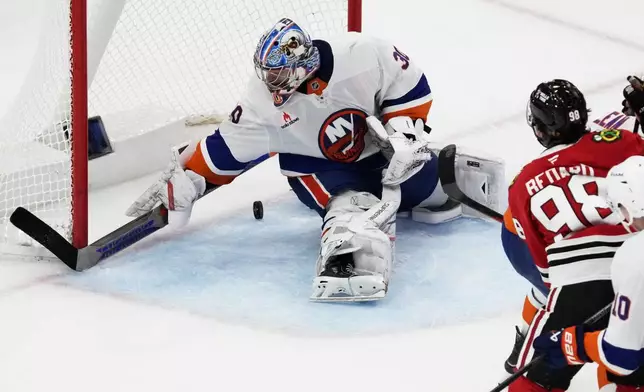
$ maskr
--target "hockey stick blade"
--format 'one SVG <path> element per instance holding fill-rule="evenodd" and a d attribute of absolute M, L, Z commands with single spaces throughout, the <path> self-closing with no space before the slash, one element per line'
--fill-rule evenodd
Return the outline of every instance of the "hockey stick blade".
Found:
<path fill-rule="evenodd" d="M 539 363 L 545 359 L 545 355 L 541 354 L 535 357 L 521 368 L 516 371 L 515 373 L 508 377 L 496 387 L 489 392 L 501 392 L 516 380 L 522 376 L 526 373 L 532 368 Z M 590 326 L 596 323 L 609 313 L 613 303 L 608 304 L 593 315 L 584 321 L 584 326 Z"/>
<path fill-rule="evenodd" d="M 96 265 L 101 261 L 117 253 L 162 228 L 168 225 L 168 210 L 162 204 L 147 213 L 131 221 L 91 244 L 81 249 L 76 248 L 50 226 L 22 207 L 18 207 L 11 216 L 10 220 L 16 227 L 35 240 L 61 260 L 70 268 L 77 271 L 82 271 Z M 272 154 L 266 154 L 248 164 L 242 173 L 247 171 L 269 158 Z M 217 189 L 219 185 L 207 184 L 204 194 L 199 197 L 202 198 Z"/>
<path fill-rule="evenodd" d="M 101 261 L 117 253 L 162 228 L 168 225 L 168 211 L 162 204 L 147 213 L 131 221 L 84 248 L 78 249 L 46 223 L 24 208 L 18 207 L 11 216 L 10 221 L 18 228 L 35 240 L 52 253 L 70 268 L 76 271 L 83 271 L 96 265 Z M 217 189 L 217 186 L 211 186 L 204 192 L 203 197 Z"/>
<path fill-rule="evenodd" d="M 94 266 L 104 259 L 124 249 L 168 224 L 167 211 L 164 206 L 159 206 L 146 214 L 128 223 L 88 246 L 81 249 L 75 247 L 53 228 L 26 209 L 19 207 L 11 215 L 10 220 L 16 227 L 35 240 L 52 253 L 71 269 L 78 271 L 82 271 Z"/>
<path fill-rule="evenodd" d="M 75 270 L 79 272 L 97 265 L 101 261 L 111 256 L 132 245 L 160 229 L 168 225 L 168 211 L 164 206 L 160 205 L 149 212 L 133 220 L 101 238 L 90 245 L 79 250 L 79 254 Z"/>
<path fill-rule="evenodd" d="M 18 207 L 10 216 L 10 222 L 16 227 L 35 240 L 52 253 L 70 268 L 75 269 L 78 255 L 78 250 L 71 244 L 59 233 L 46 223 L 29 211 L 22 207 Z"/>
<path fill-rule="evenodd" d="M 442 149 L 439 154 L 438 161 L 438 167 L 439 177 L 443 190 L 450 198 L 463 204 L 481 213 L 490 218 L 499 222 L 503 222 L 503 215 L 493 210 L 486 206 L 481 204 L 464 194 L 458 186 L 456 180 L 455 168 L 456 158 L 456 145 L 450 144 Z"/>

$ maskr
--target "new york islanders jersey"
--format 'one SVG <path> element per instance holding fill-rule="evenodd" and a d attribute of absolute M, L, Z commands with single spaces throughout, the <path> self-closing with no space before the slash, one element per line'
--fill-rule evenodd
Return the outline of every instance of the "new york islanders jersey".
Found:
<path fill-rule="evenodd" d="M 610 279 L 610 263 L 616 250 L 629 235 L 619 222 L 619 217 L 609 209 L 603 197 L 603 181 L 609 169 L 632 155 L 644 155 L 644 141 L 638 135 L 617 129 L 605 129 L 598 132 L 590 132 L 574 144 L 557 146 L 547 150 L 539 157 L 524 167 L 511 186 L 509 192 L 509 204 L 517 234 L 525 239 L 535 263 L 546 283 L 559 286 L 594 280 Z"/>
<path fill-rule="evenodd" d="M 246 94 L 231 114 L 215 133 L 202 140 L 186 167 L 204 176 L 209 183 L 225 184 L 241 173 L 248 163 L 267 153 L 278 153 L 282 172 L 288 176 L 301 176 L 328 170 L 340 170 L 347 165 L 383 166 L 382 156 L 367 130 L 366 116 L 374 115 L 385 121 L 395 116 L 408 116 L 425 120 L 432 103 L 431 91 L 424 74 L 406 55 L 391 44 L 356 33 L 348 33 L 328 41 L 315 40 L 314 44 L 320 52 L 321 68 L 294 93 L 287 102 L 281 102 L 278 95 L 275 99 L 259 79 L 251 79 Z"/>
<path fill-rule="evenodd" d="M 625 241 L 620 249 L 616 252 L 611 269 L 613 287 L 615 291 L 615 297 L 608 326 L 605 330 L 584 334 L 584 347 L 588 356 L 594 361 L 603 365 L 612 372 L 619 375 L 628 375 L 644 364 L 644 233 L 640 233 Z"/>

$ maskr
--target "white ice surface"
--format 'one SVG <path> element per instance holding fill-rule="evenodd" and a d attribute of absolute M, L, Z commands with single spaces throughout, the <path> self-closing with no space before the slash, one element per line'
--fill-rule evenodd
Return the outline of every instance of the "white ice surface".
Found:
<path fill-rule="evenodd" d="M 285 182 L 278 174 L 275 162 L 269 161 L 197 204 L 192 224 L 180 233 L 160 232 L 99 268 L 83 274 L 71 274 L 58 264 L 9 259 L 0 260 L 0 391 L 206 391 L 219 390 L 318 391 L 339 390 L 392 391 L 486 391 L 502 376 L 502 363 L 510 349 L 522 299 L 523 281 L 513 274 L 502 254 L 494 225 L 467 221 L 435 228 L 401 227 L 401 255 L 393 278 L 391 296 L 380 304 L 361 306 L 314 305 L 306 302 L 319 222 L 308 211 L 296 206 Z M 644 3 L 634 0 L 606 2 L 582 0 L 396 0 L 370 0 L 364 2 L 364 30 L 391 40 L 424 68 L 436 98 L 431 117 L 434 138 L 476 147 L 506 158 L 509 176 L 541 150 L 522 119 L 527 95 L 539 81 L 557 77 L 569 78 L 583 89 L 595 113 L 618 107 L 625 75 L 644 70 L 644 30 L 640 29 Z M 0 113 L 5 110 L 18 90 L 34 49 L 39 23 L 39 0 L 3 1 L 0 14 Z M 127 220 L 120 212 L 147 186 L 150 176 L 91 194 L 90 238 L 94 240 Z M 573 384 L 572 392 L 594 390 L 593 372 L 589 367 Z M 250 210 L 251 201 L 259 199 L 266 201 L 266 221 L 254 222 Z"/>

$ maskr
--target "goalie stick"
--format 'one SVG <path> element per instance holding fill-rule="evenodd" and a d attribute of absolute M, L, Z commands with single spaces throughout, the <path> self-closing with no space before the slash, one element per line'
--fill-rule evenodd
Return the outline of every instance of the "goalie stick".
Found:
<path fill-rule="evenodd" d="M 442 149 L 439 153 L 438 162 L 438 167 L 439 177 L 443 190 L 450 198 L 467 206 L 499 222 L 503 222 L 503 215 L 495 211 L 484 205 L 479 203 L 463 193 L 457 184 L 455 172 L 456 148 L 455 144 L 450 144 Z"/>
<path fill-rule="evenodd" d="M 490 392 L 500 392 L 506 388 L 516 380 L 526 373 L 532 368 L 541 362 L 545 359 L 545 354 L 540 354 L 532 359 L 532 360 L 519 369 L 513 374 L 500 383 L 497 387 L 493 388 Z M 611 302 L 583 322 L 583 325 L 587 327 L 591 326 L 599 321 L 609 313 L 612 306 L 612 302 Z"/>
<path fill-rule="evenodd" d="M 145 214 L 131 221 L 108 234 L 86 247 L 79 249 L 74 246 L 53 228 L 25 208 L 19 207 L 11 214 L 10 219 L 12 224 L 46 248 L 70 268 L 76 271 L 83 271 L 96 265 L 103 260 L 117 253 L 160 229 L 168 225 L 168 209 L 162 204 Z M 250 163 L 244 170 L 244 173 L 269 157 L 266 155 Z M 218 186 L 208 186 L 201 198 L 218 188 Z"/>
<path fill-rule="evenodd" d="M 25 208 L 19 207 L 13 212 L 10 218 L 11 223 L 35 240 L 52 253 L 70 268 L 76 271 L 81 271 L 93 267 L 101 261 L 113 255 L 168 225 L 168 211 L 165 206 L 159 205 L 147 213 L 129 222 L 84 248 L 78 249 L 54 229 Z M 213 187 L 206 190 L 202 197 L 218 188 Z"/>

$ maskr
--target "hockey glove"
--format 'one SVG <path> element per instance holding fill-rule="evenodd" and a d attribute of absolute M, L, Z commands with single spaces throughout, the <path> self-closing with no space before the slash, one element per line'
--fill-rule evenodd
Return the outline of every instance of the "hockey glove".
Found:
<path fill-rule="evenodd" d="M 625 99 L 622 103 L 623 107 L 622 112 L 628 115 L 635 115 L 641 123 L 644 116 L 644 90 L 643 81 L 639 78 L 635 76 L 628 76 L 628 80 L 630 84 L 624 88 L 623 93 Z"/>
<path fill-rule="evenodd" d="M 175 226 L 182 226 L 188 222 L 191 212 L 193 203 L 205 192 L 206 184 L 204 177 L 190 170 L 184 170 L 180 164 L 179 153 L 177 149 L 173 149 L 171 162 L 158 180 L 145 191 L 126 211 L 126 215 L 133 217 L 137 217 L 143 215 L 153 209 L 160 201 L 169 211 L 168 219 L 170 224 Z"/>
<path fill-rule="evenodd" d="M 586 362 L 592 362 L 585 352 L 584 343 L 584 326 L 572 326 L 559 331 L 550 331 L 542 334 L 536 338 L 533 345 L 537 354 L 544 354 L 546 362 L 553 368 L 561 368 L 572 365 L 581 365 Z"/>
<path fill-rule="evenodd" d="M 367 120 L 368 127 L 385 156 L 391 161 L 383 175 L 382 184 L 391 186 L 399 185 L 421 170 L 425 163 L 432 159 L 433 154 L 429 146 L 428 134 L 424 129 L 424 122 L 419 119 L 415 121 L 408 117 L 395 117 L 389 120 L 384 127 L 376 117 L 370 116 Z"/>

